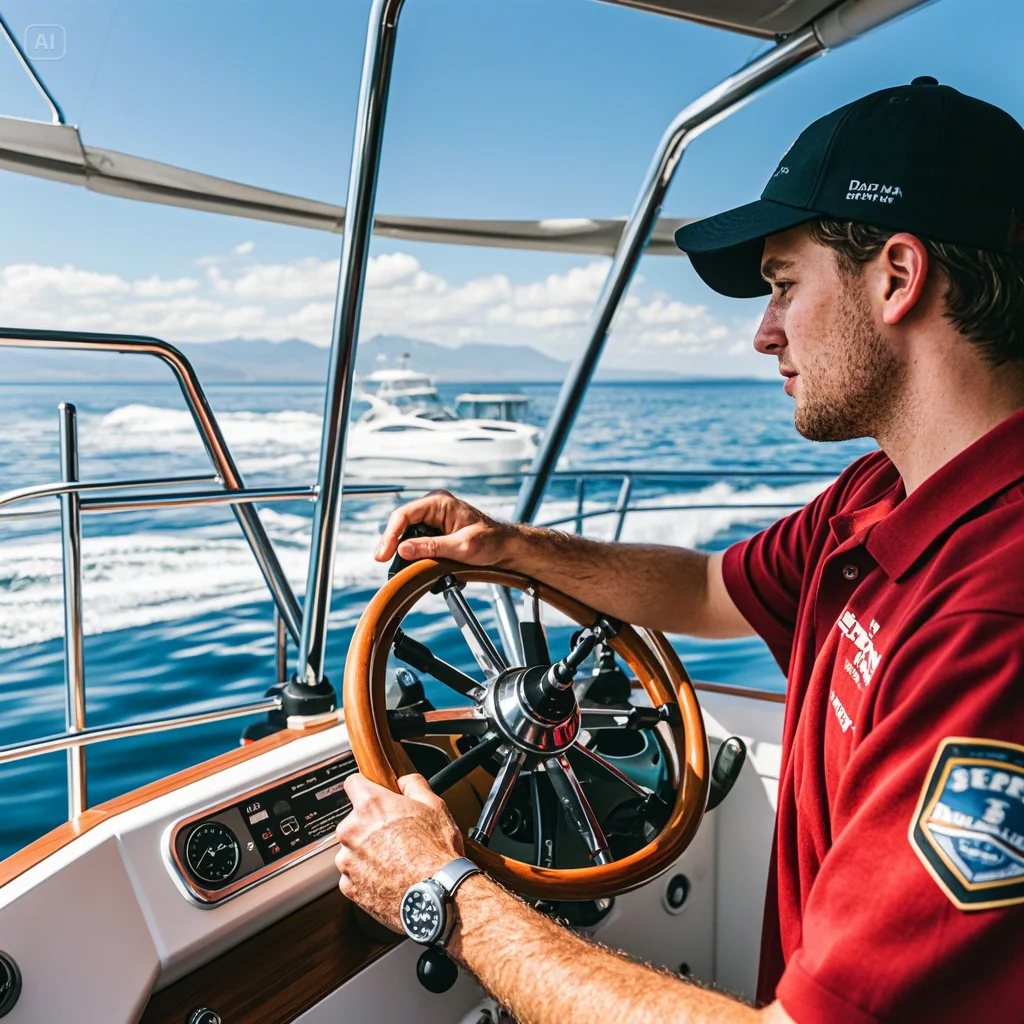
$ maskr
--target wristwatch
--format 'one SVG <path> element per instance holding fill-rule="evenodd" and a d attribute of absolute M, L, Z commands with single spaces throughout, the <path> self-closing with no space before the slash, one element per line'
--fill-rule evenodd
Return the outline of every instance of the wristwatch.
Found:
<path fill-rule="evenodd" d="M 433 944 L 443 948 L 451 935 L 455 924 L 455 910 L 453 898 L 457 889 L 465 879 L 481 870 L 467 858 L 461 857 L 451 861 L 429 878 L 410 886 L 403 896 L 400 909 L 400 919 L 407 935 L 416 942 L 426 945 Z"/>

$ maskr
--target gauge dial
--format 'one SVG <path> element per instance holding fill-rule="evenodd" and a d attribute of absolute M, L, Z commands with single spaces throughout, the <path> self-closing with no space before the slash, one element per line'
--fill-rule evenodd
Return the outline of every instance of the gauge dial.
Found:
<path fill-rule="evenodd" d="M 215 883 L 227 881 L 234 875 L 239 865 L 241 849 L 239 842 L 231 830 L 218 822 L 210 821 L 199 824 L 192 832 L 187 842 L 185 851 L 186 861 L 190 872 L 199 880 L 209 883 Z"/>

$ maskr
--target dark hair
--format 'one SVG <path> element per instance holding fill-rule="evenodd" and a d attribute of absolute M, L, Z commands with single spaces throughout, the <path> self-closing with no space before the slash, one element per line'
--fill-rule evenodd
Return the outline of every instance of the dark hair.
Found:
<path fill-rule="evenodd" d="M 948 279 L 944 315 L 966 339 L 978 345 L 984 359 L 993 367 L 1024 359 L 1024 255 L 999 253 L 922 239 L 930 258 L 932 268 L 939 267 Z M 812 238 L 817 242 L 834 250 L 839 269 L 852 275 L 877 256 L 895 232 L 870 225 L 822 218 L 811 225 Z"/>

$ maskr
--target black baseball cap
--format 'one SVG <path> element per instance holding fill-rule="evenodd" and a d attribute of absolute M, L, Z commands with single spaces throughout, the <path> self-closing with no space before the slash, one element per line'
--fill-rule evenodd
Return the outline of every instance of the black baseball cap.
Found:
<path fill-rule="evenodd" d="M 1012 116 L 994 105 L 963 94 L 928 77 L 918 77 L 910 84 L 875 92 L 826 115 L 806 128 L 782 159 L 758 201 L 678 228 L 674 238 L 703 280 L 715 291 L 735 298 L 770 294 L 770 287 L 759 275 L 765 237 L 823 217 L 858 222 L 915 234 L 924 239 L 997 252 L 1024 251 L 1024 129 Z"/>

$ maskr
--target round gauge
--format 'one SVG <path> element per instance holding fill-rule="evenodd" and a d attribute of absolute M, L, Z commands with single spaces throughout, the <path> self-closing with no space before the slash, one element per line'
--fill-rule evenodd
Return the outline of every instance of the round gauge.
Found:
<path fill-rule="evenodd" d="M 239 866 L 241 850 L 239 842 L 231 830 L 218 822 L 208 821 L 197 826 L 190 835 L 185 848 L 186 863 L 191 873 L 200 880 L 209 883 L 223 882 L 229 880 L 234 874 Z"/>
<path fill-rule="evenodd" d="M 400 917 L 407 933 L 415 942 L 428 943 L 435 941 L 441 933 L 444 922 L 444 910 L 440 897 L 428 886 L 420 884 L 412 887 L 405 893 L 400 910 Z"/>

